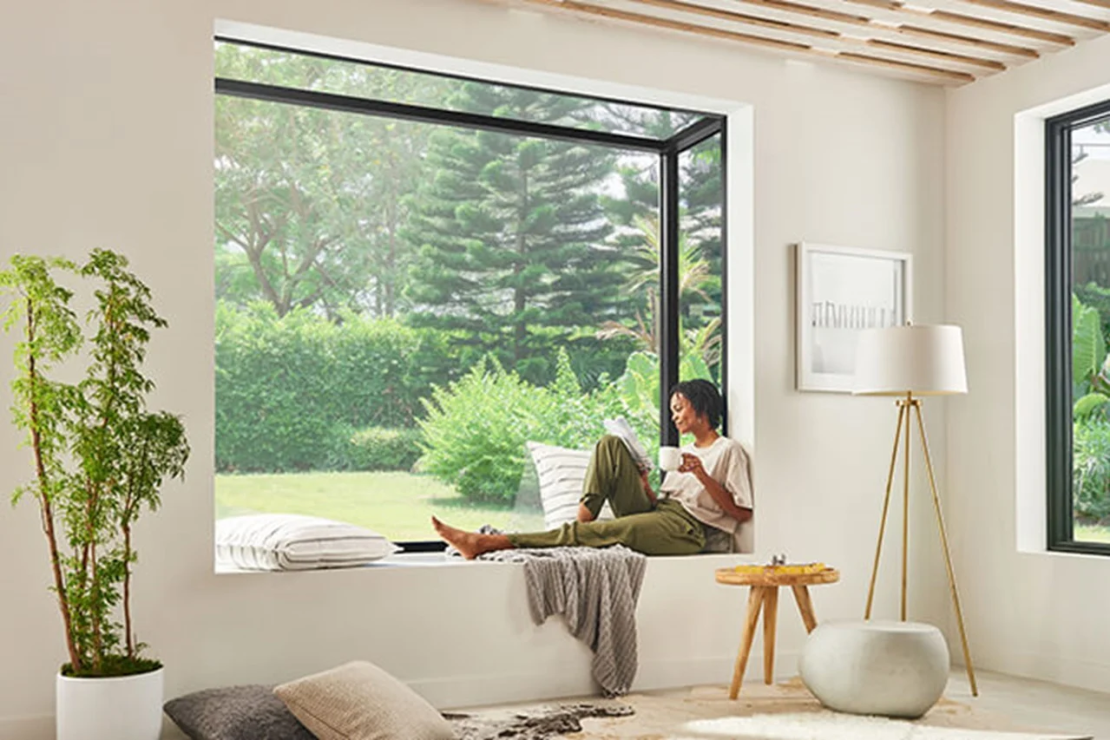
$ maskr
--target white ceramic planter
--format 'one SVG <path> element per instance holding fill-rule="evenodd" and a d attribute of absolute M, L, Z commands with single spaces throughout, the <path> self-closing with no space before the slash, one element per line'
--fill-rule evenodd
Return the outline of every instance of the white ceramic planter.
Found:
<path fill-rule="evenodd" d="M 74 678 L 58 674 L 56 684 L 56 740 L 157 740 L 161 734 L 164 668 L 155 671 L 131 676 L 108 678 Z"/>

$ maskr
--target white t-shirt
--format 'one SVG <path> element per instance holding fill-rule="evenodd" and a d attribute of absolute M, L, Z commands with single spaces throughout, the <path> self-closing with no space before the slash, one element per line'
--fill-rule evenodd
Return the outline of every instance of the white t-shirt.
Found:
<path fill-rule="evenodd" d="M 745 508 L 754 508 L 754 499 L 751 480 L 750 458 L 740 442 L 721 436 L 709 447 L 699 448 L 692 443 L 682 447 L 680 451 L 698 456 L 707 473 L 725 488 L 737 506 Z M 687 511 L 701 522 L 735 534 L 741 529 L 741 522 L 726 514 L 698 480 L 694 474 L 672 471 L 667 473 L 659 489 L 681 503 Z M 750 530 L 750 526 L 745 526 L 744 530 Z M 750 525 L 750 520 L 743 525 Z"/>

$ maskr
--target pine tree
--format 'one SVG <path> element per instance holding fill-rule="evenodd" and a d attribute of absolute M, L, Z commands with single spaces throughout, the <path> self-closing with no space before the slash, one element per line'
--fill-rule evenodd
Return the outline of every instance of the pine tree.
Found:
<path fill-rule="evenodd" d="M 420 249 L 407 294 L 418 308 L 411 316 L 413 323 L 457 331 L 458 341 L 468 344 L 478 353 L 494 352 L 505 365 L 535 383 L 549 380 L 554 371 L 554 350 L 615 315 L 622 275 L 617 268 L 619 254 L 605 243 L 612 229 L 599 202 L 599 191 L 614 171 L 615 157 L 611 150 L 575 143 L 491 132 L 450 129 L 433 135 L 427 155 L 433 174 L 413 200 L 414 215 L 404 236 Z M 465 84 L 447 107 L 532 121 L 568 123 L 589 109 L 589 101 L 485 84 Z"/>

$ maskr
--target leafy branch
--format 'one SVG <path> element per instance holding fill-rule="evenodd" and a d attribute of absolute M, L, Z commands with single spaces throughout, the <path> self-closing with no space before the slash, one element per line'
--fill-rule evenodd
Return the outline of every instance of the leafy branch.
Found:
<path fill-rule="evenodd" d="M 147 411 L 146 398 L 155 385 L 141 370 L 151 330 L 167 326 L 152 308 L 150 289 L 128 270 L 126 258 L 107 250 L 94 250 L 81 268 L 65 260 L 16 255 L 9 270 L 0 272 L 0 293 L 9 299 L 4 315 L 4 331 L 21 330 L 14 357 L 19 376 L 13 382 L 13 421 L 23 432 L 36 462 L 34 483 L 16 489 L 13 502 L 30 492 L 39 504 L 69 656 L 67 671 L 75 675 L 119 675 L 157 668 L 157 662 L 140 658 L 141 645 L 135 640 L 130 607 L 132 565 L 137 557 L 132 545 L 132 526 L 142 510 L 158 508 L 160 488 L 167 478 L 182 478 L 189 449 L 181 419 L 169 413 Z M 74 293 L 56 282 L 54 272 L 96 281 L 95 305 L 84 322 L 93 332 L 87 340 L 70 305 Z M 86 341 L 90 344 L 82 380 L 74 385 L 53 381 L 47 373 L 73 359 Z M 117 609 L 122 609 L 123 623 L 118 622 Z"/>

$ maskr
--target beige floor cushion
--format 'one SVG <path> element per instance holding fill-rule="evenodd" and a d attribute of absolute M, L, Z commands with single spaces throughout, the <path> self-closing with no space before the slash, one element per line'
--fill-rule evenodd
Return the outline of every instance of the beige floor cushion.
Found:
<path fill-rule="evenodd" d="M 277 686 L 273 691 L 296 718 L 321 740 L 449 740 L 454 738 L 452 727 L 428 702 L 406 685 L 380 668 L 366 661 L 355 661 L 324 672 L 312 675 Z"/>

